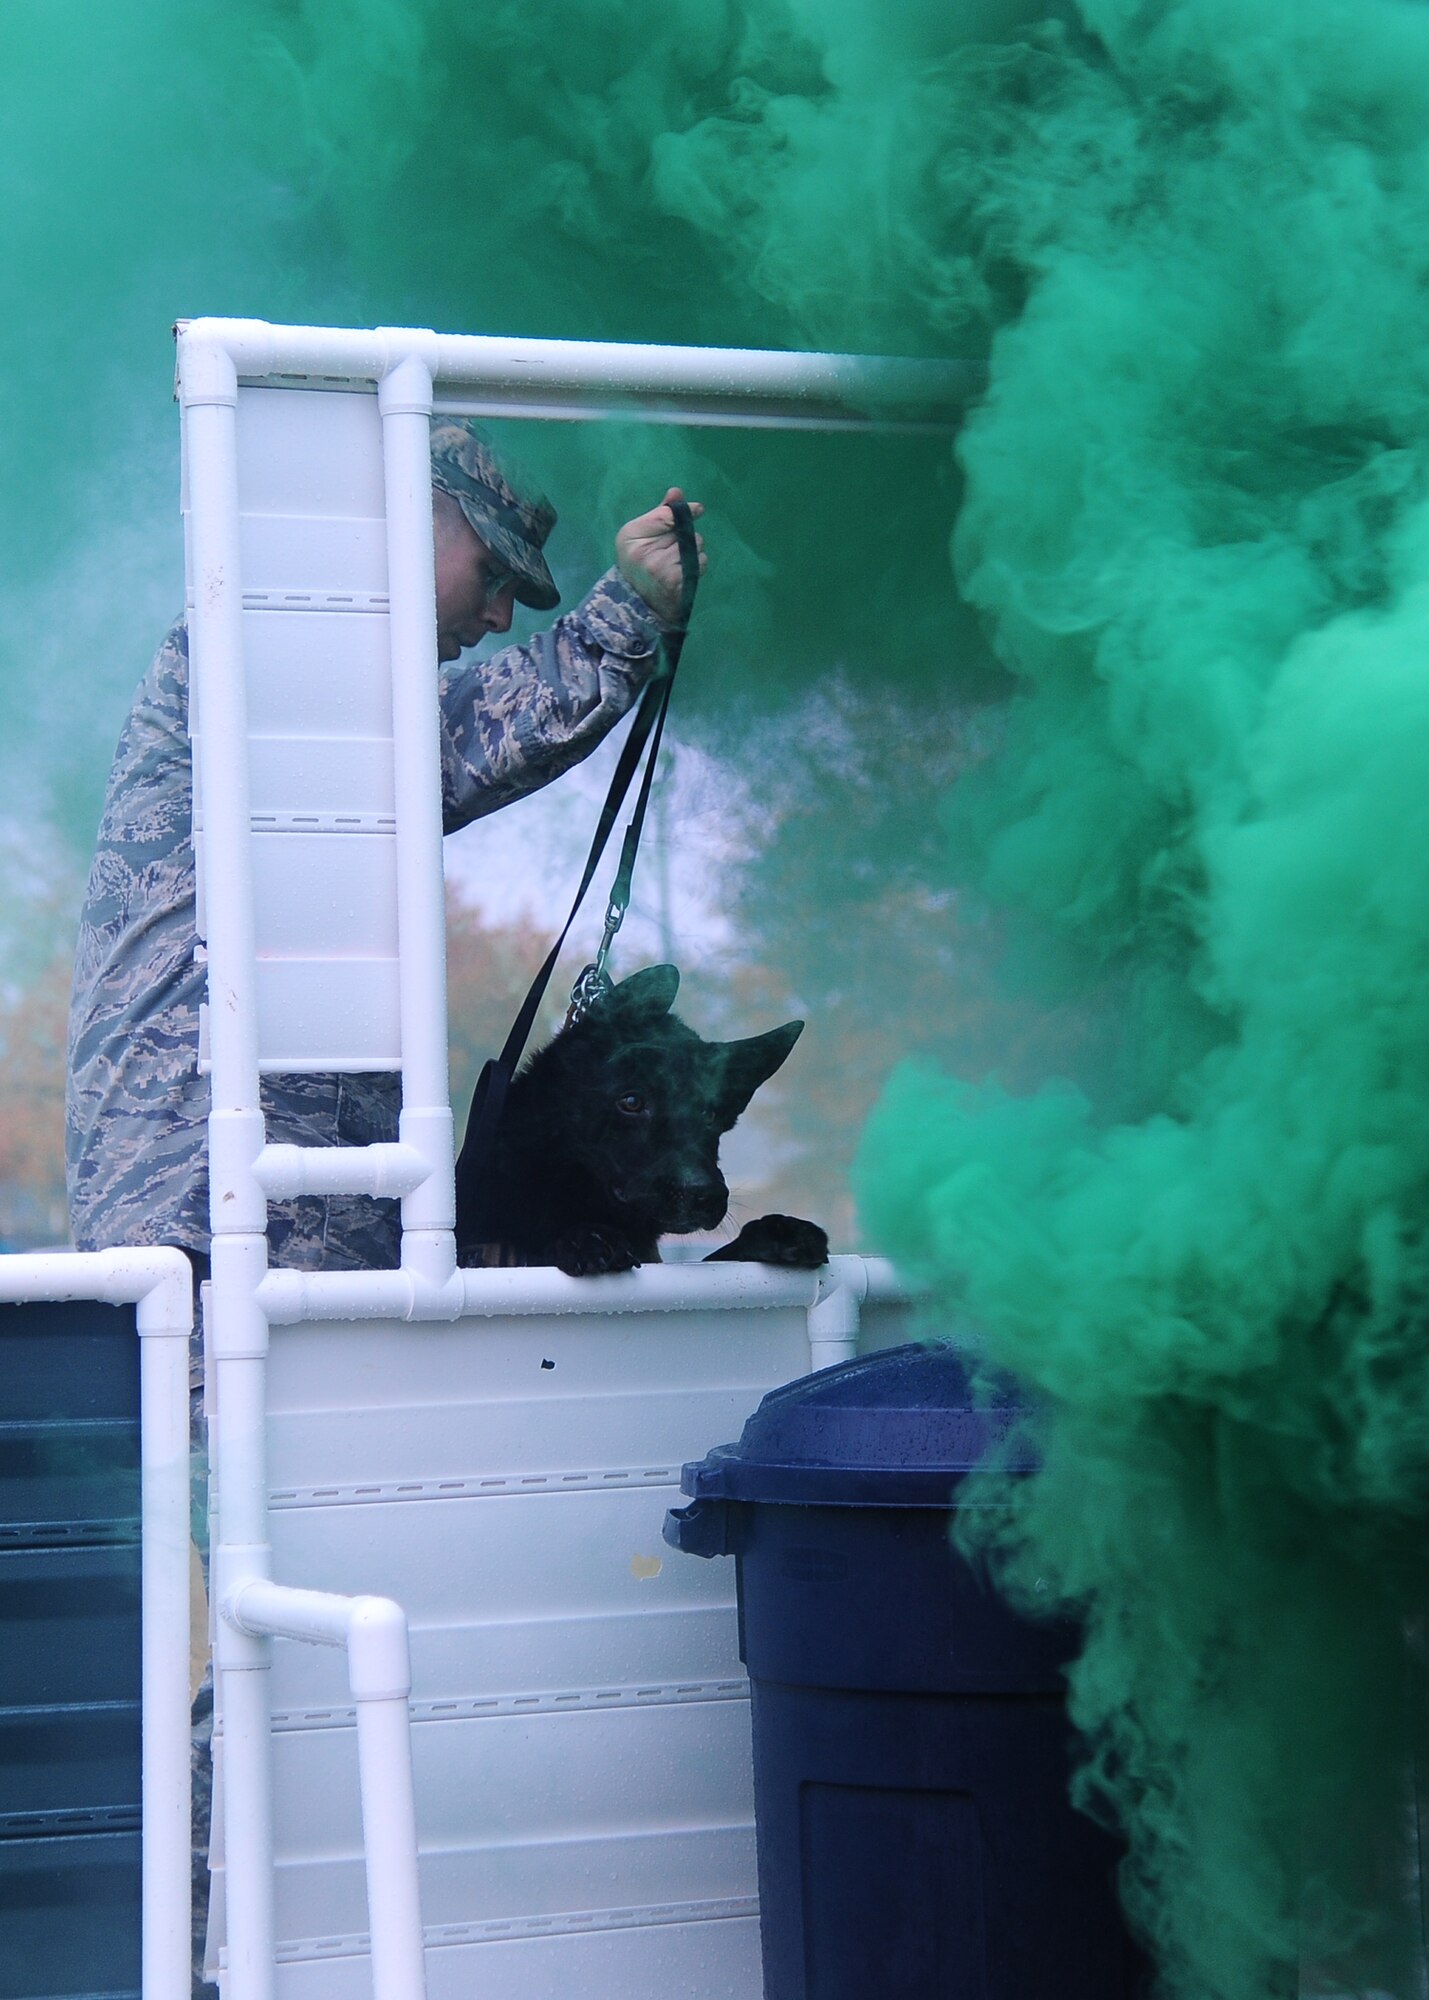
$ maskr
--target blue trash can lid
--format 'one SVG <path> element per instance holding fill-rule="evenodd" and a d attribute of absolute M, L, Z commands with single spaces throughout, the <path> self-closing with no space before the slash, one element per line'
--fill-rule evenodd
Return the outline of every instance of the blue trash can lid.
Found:
<path fill-rule="evenodd" d="M 1035 1456 L 1021 1430 L 1029 1404 L 1010 1389 L 991 1405 L 983 1395 L 975 1401 L 964 1360 L 952 1346 L 911 1343 L 830 1367 L 771 1391 L 746 1423 L 739 1443 L 715 1447 L 704 1460 L 684 1465 L 681 1490 L 694 1498 L 794 1504 L 947 1507 L 965 1474 L 1000 1447 L 1002 1464 L 1014 1472 L 1034 1470 Z"/>

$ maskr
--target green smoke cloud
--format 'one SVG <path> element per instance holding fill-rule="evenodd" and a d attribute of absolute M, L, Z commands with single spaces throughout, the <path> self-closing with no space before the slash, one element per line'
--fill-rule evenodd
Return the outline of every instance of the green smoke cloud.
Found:
<path fill-rule="evenodd" d="M 88 848 L 105 770 L 127 697 L 178 598 L 176 414 L 168 398 L 174 317 L 225 311 L 307 323 L 402 324 L 573 337 L 791 345 L 795 322 L 689 204 L 714 201 L 714 167 L 675 152 L 713 116 L 752 130 L 757 107 L 822 89 L 816 45 L 784 4 L 603 7 L 587 0 L 535 8 L 506 0 L 475 10 L 448 0 L 243 0 L 226 7 L 169 0 L 95 12 L 81 0 L 16 0 L 0 21 L 7 107 L 0 157 L 11 199 L 0 218 L 8 452 L 0 556 L 0 747 L 13 805 L 46 810 L 78 854 Z M 701 611 L 725 679 L 710 707 L 807 682 L 852 635 L 929 672 L 923 638 L 954 598 L 940 550 L 950 513 L 919 502 L 947 453 L 941 441 L 780 440 L 757 452 L 743 436 L 616 427 L 516 426 L 522 450 L 562 506 L 554 558 L 570 591 L 608 562 L 613 528 L 677 479 L 707 495 L 723 553 Z M 872 557 L 860 547 L 862 518 L 902 520 L 909 529 Z M 892 640 L 894 608 L 913 603 L 916 625 Z M 919 598 L 908 578 L 938 578 Z"/>
<path fill-rule="evenodd" d="M 1426 1591 L 1426 953 L 1425 803 L 1426 377 L 1417 324 L 1425 272 L 1429 16 L 1411 5 L 1233 8 L 1085 6 L 1082 27 L 1019 65 L 1021 140 L 989 189 L 1004 247 L 1028 280 L 1024 303 L 995 339 L 995 386 L 961 448 L 968 487 L 956 541 L 961 576 L 1023 680 L 1002 752 L 953 806 L 986 888 L 1081 947 L 1072 963 L 1114 971 L 1127 1004 L 1126 1062 L 1112 1090 L 1050 1085 L 1031 1097 L 910 1071 L 895 1079 L 865 1146 L 865 1208 L 888 1243 L 959 1289 L 996 1349 L 1052 1395 L 1046 1470 L 1021 1499 L 1002 1553 L 1014 1588 L 1041 1579 L 1090 1621 L 1074 1699 L 1090 1748 L 1084 1791 L 1132 1829 L 1132 1897 L 1179 1993 L 1245 1998 L 1292 1990 L 1297 1961 L 1316 1990 L 1410 1990 L 1406 1853 L 1414 1715 L 1423 1702 L 1412 1640 Z"/>
<path fill-rule="evenodd" d="M 1419 0 L 1087 0 L 1055 7 L 858 0 L 489 0 L 147 0 L 143 8 L 11 0 L 0 19 L 7 476 L 0 516 L 0 747 L 9 800 L 83 853 L 123 703 L 178 595 L 167 322 L 193 312 L 626 339 L 849 347 L 990 357 L 992 387 L 954 462 L 938 440 L 769 439 L 600 427 L 519 433 L 562 508 L 561 580 L 590 574 L 619 519 L 673 477 L 709 498 L 714 567 L 682 701 L 713 735 L 736 703 L 755 710 L 766 746 L 792 715 L 809 745 L 835 668 L 882 795 L 841 813 L 838 744 L 824 762 L 825 811 L 796 813 L 761 885 L 770 952 L 792 951 L 809 990 L 876 1010 L 895 975 L 829 911 L 947 929 L 924 1038 L 942 1062 L 894 1078 L 863 1154 L 864 1210 L 881 1239 L 976 1315 L 993 1349 L 1049 1395 L 1045 1472 L 1022 1490 L 1000 1558 L 1010 1585 L 1084 1610 L 1089 1634 L 1073 1691 L 1087 1744 L 1086 1795 L 1129 1829 L 1131 1894 L 1179 2000 L 1262 2000 L 1304 1960 L 1318 1989 L 1407 1988 L 1394 1931 L 1404 1910 L 1414 1623 L 1425 1596 L 1426 963 L 1424 597 L 1429 564 L 1423 304 L 1429 236 L 1429 14 Z M 925 786 L 953 770 L 944 861 L 930 857 Z M 953 919 L 995 908 L 975 967 Z M 1010 995 L 997 1017 L 983 987 L 994 948 Z M 975 977 L 977 1034 L 959 1014 Z"/>

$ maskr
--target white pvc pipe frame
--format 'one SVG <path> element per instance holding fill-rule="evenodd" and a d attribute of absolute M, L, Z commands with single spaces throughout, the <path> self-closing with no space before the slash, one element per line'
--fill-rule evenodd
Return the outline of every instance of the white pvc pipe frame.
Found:
<path fill-rule="evenodd" d="M 660 421 L 829 429 L 950 429 L 982 377 L 970 363 L 438 335 L 425 329 L 350 330 L 279 327 L 256 321 L 200 319 L 176 329 L 191 519 L 190 646 L 207 718 L 199 749 L 206 824 L 205 865 L 212 1104 L 209 1133 L 212 1276 L 209 1331 L 217 1382 L 219 1529 L 211 1560 L 216 1619 L 215 1663 L 224 1699 L 228 1962 L 225 2000 L 273 2000 L 274 1934 L 268 1666 L 270 1634 L 346 1645 L 356 1701 L 375 2000 L 423 2000 L 425 1985 L 412 1788 L 405 1622 L 398 1606 L 287 1589 L 271 1582 L 264 1433 L 268 1325 L 322 1318 L 454 1319 L 464 1315 L 806 1306 L 815 1367 L 853 1354 L 861 1299 L 897 1293 L 891 1270 L 875 1259 L 836 1258 L 817 1276 L 751 1266 L 669 1267 L 583 1282 L 545 1271 L 458 1271 L 454 1235 L 454 1139 L 448 1076 L 429 420 L 434 409 L 573 418 L 610 414 Z M 383 441 L 396 801 L 402 1104 L 396 1144 L 316 1150 L 267 1143 L 259 1096 L 254 924 L 247 769 L 236 432 L 239 383 L 376 389 Z M 315 1275 L 267 1271 L 267 1200 L 300 1191 L 401 1195 L 402 1245 L 398 1271 Z"/>
<path fill-rule="evenodd" d="M 188 1260 L 179 1250 L 157 1248 L 81 1253 L 10 1254 L 0 1257 L 0 1304 L 71 1301 L 134 1305 L 140 1342 L 142 1726 L 142 1975 L 144 2000 L 186 2000 L 190 1990 L 190 1707 L 189 1703 L 190 1579 L 188 1359 L 193 1315 L 193 1272 Z"/>

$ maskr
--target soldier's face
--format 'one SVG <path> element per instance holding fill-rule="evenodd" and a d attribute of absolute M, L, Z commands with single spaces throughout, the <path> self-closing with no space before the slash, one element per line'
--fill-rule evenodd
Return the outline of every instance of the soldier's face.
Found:
<path fill-rule="evenodd" d="M 475 533 L 456 506 L 439 513 L 434 546 L 439 661 L 446 663 L 456 659 L 465 648 L 479 644 L 488 634 L 508 632 L 512 622 L 514 603 L 514 580 Z"/>

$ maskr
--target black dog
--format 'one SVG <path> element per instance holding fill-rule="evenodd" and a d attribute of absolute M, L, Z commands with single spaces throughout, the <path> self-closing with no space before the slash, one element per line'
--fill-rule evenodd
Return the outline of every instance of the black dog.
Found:
<path fill-rule="evenodd" d="M 659 1259 L 659 1236 L 715 1228 L 725 1219 L 729 1193 L 717 1160 L 719 1138 L 734 1125 L 755 1092 L 785 1061 L 804 1025 L 798 1020 L 744 1041 L 708 1043 L 669 1013 L 680 982 L 676 968 L 664 964 L 635 973 L 528 1060 L 510 1086 L 485 1187 L 476 1188 L 465 1148 L 457 1177 L 457 1237 L 462 1264 L 554 1265 L 576 1277 L 622 1271 Z M 744 1260 L 814 1270 L 828 1258 L 827 1235 L 814 1223 L 771 1214 L 745 1225 L 738 1237 L 705 1260 Z"/>

